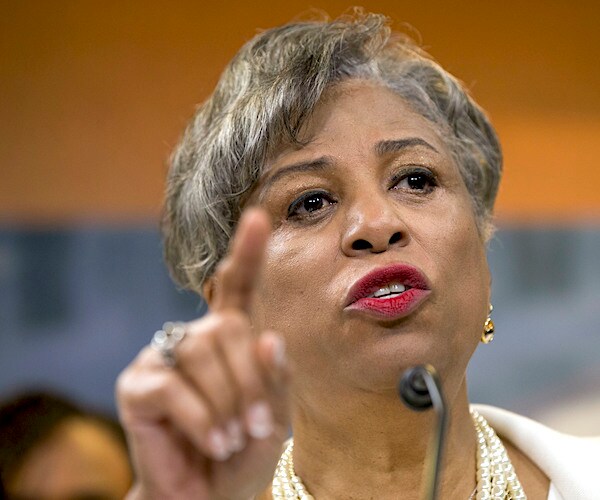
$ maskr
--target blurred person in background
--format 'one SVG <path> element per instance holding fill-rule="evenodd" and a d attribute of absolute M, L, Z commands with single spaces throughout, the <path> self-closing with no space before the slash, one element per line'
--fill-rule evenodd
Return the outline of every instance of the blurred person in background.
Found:
<path fill-rule="evenodd" d="M 0 407 L 0 478 L 7 498 L 13 500 L 115 500 L 123 498 L 132 483 L 132 474 L 124 434 L 119 424 L 106 416 L 86 411 L 64 398 L 45 392 L 30 392 L 5 401 Z"/>

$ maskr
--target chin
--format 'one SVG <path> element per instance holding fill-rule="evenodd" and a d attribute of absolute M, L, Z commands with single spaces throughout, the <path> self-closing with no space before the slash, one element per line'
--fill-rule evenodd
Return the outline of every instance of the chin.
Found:
<path fill-rule="evenodd" d="M 427 335 L 422 332 L 409 333 L 389 334 L 367 347 L 358 355 L 361 359 L 352 363 L 353 368 L 358 374 L 357 380 L 361 381 L 361 386 L 366 386 L 373 390 L 387 392 L 391 390 L 395 392 L 399 380 L 405 370 L 414 366 L 426 364 L 433 365 L 443 379 L 454 385 L 463 379 L 469 357 L 453 351 L 451 345 L 443 346 L 442 341 L 438 336 Z M 361 366 L 359 370 L 355 370 L 357 366 Z"/>

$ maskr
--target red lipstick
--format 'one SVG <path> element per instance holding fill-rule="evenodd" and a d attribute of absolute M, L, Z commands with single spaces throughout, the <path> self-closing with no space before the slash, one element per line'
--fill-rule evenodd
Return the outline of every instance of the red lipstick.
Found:
<path fill-rule="evenodd" d="M 423 273 L 415 267 L 405 264 L 396 264 L 373 270 L 355 283 L 351 288 L 346 298 L 345 309 L 349 310 L 362 311 L 375 317 L 387 319 L 399 319 L 408 315 L 422 303 L 430 293 L 430 288 L 427 280 Z"/>

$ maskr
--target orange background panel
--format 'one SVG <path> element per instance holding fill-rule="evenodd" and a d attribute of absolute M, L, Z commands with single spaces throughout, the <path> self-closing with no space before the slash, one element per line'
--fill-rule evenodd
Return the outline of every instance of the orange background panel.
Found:
<path fill-rule="evenodd" d="M 503 145 L 505 157 L 505 171 L 497 203 L 496 214 L 500 221 L 517 222 L 564 222 L 578 218 L 583 222 L 600 222 L 600 118 L 586 117 L 575 118 L 563 115 L 530 115 L 515 117 L 499 117 L 495 120 Z"/>
<path fill-rule="evenodd" d="M 349 3 L 330 0 L 315 4 L 292 0 L 279 4 L 263 1 L 254 2 L 142 1 L 3 1 L 0 23 L 0 221 L 12 223 L 60 224 L 83 220 L 124 221 L 155 219 L 160 210 L 168 155 L 196 105 L 208 96 L 225 64 L 258 29 L 280 24 L 315 6 L 335 16 L 349 8 Z M 464 80 L 496 124 L 505 149 L 506 172 L 498 203 L 500 221 L 573 220 L 600 221 L 600 170 L 596 165 L 600 153 L 600 32 L 597 28 L 600 6 L 596 1 L 565 2 L 533 0 L 526 2 L 436 1 L 419 2 L 373 1 L 362 4 L 368 10 L 386 13 L 400 29 L 405 21 L 419 30 L 409 29 L 444 66 Z"/>

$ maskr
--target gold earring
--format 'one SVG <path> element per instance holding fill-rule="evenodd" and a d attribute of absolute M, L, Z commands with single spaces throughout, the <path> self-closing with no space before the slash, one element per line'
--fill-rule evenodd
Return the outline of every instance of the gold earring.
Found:
<path fill-rule="evenodd" d="M 489 309 L 489 313 L 487 318 L 484 324 L 483 331 L 481 337 L 481 342 L 485 344 L 489 343 L 493 340 L 494 336 L 495 327 L 493 322 L 490 316 L 493 309 L 493 307 L 490 303 Z"/>

